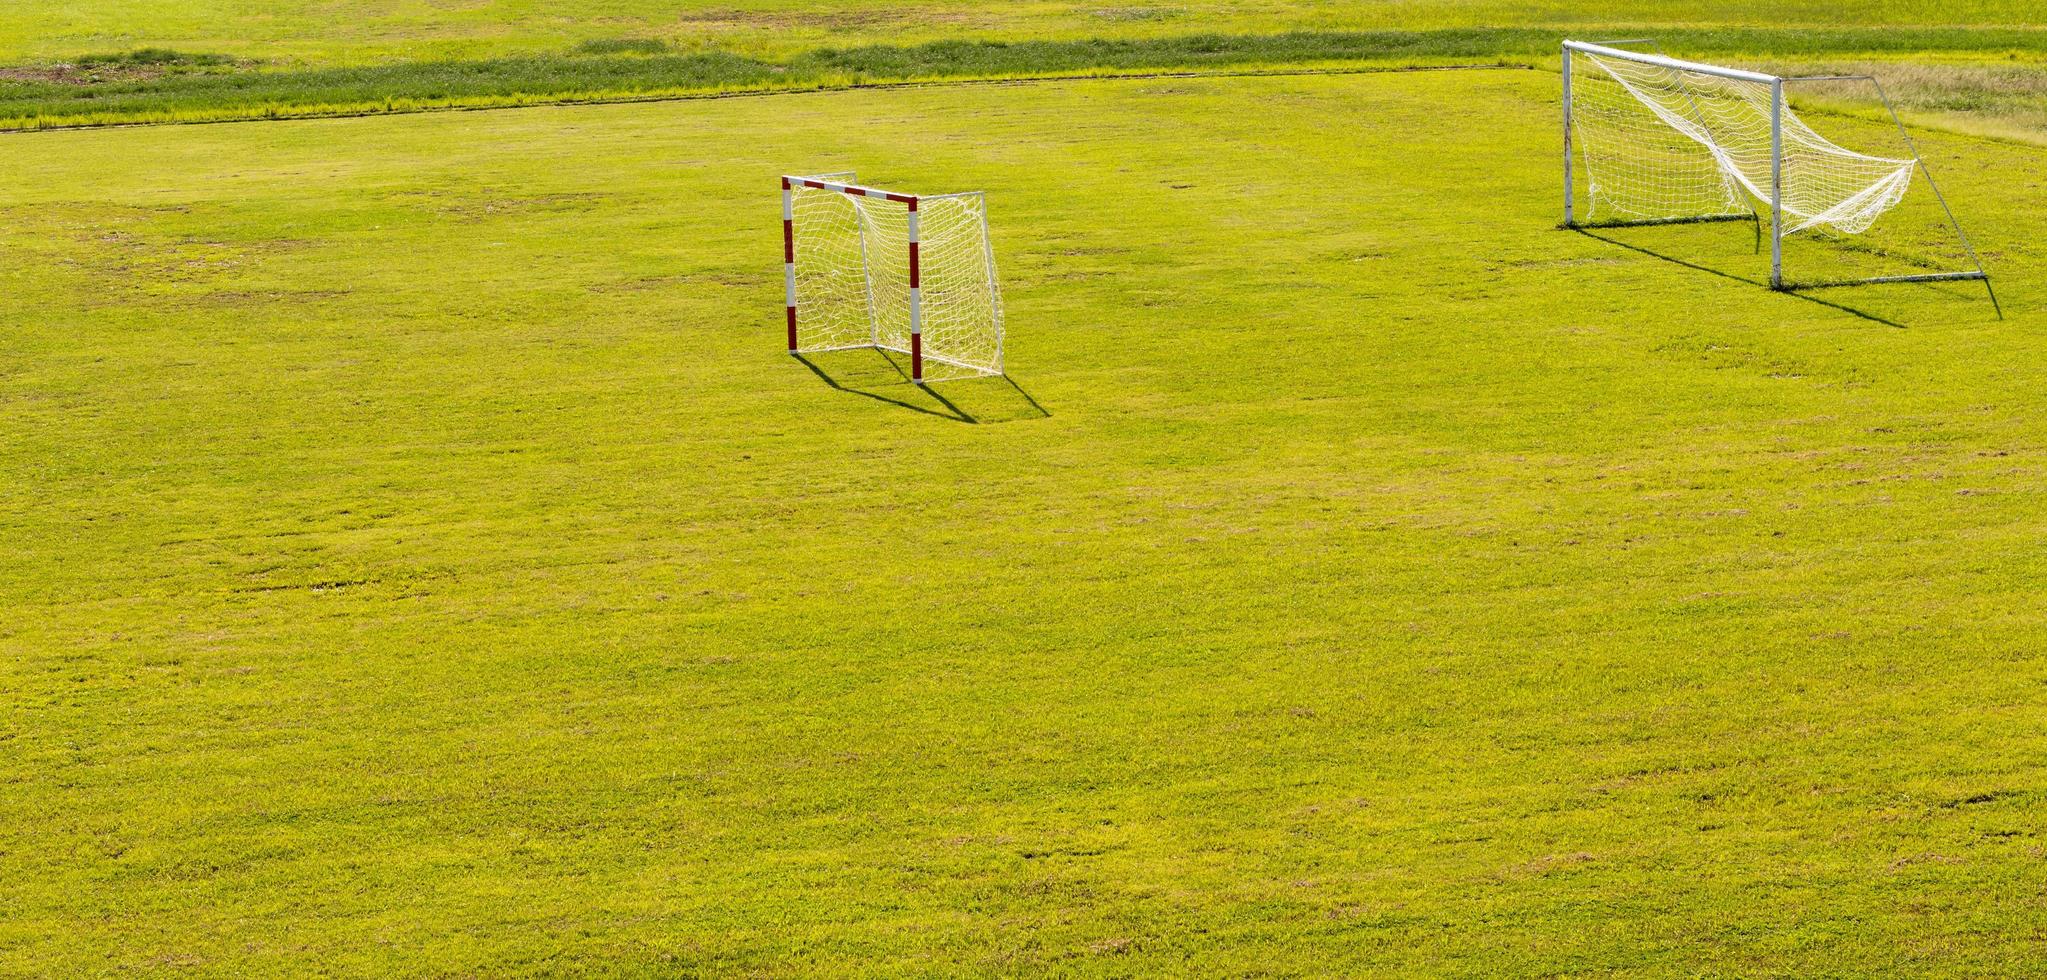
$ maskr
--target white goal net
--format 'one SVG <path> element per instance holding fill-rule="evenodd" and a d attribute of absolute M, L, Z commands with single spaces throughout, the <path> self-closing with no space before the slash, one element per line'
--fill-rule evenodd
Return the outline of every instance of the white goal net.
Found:
<path fill-rule="evenodd" d="M 1981 280 L 1996 307 L 1988 275 L 1895 112 L 1890 112 L 1904 156 L 1878 156 L 1847 149 L 1818 134 L 1792 111 L 1785 98 L 1787 82 L 1864 82 L 1888 111 L 1891 105 L 1878 80 L 1868 75 L 1782 77 L 1621 49 L 1617 45 L 1564 41 L 1562 51 L 1564 127 L 1564 213 L 1566 227 L 1753 219 L 1759 238 L 1767 218 L 1771 248 L 1769 285 L 1786 290 L 1883 283 Z M 1884 243 L 1862 246 L 1858 251 L 1887 258 L 1889 274 L 1878 275 L 1825 256 L 1813 269 L 1821 275 L 1790 282 L 1785 277 L 1785 237 L 1809 229 L 1830 234 L 1860 235 L 1903 202 L 1914 185 L 1915 173 L 1922 176 L 1959 251 L 1926 257 L 1905 256 Z M 1579 214 L 1575 165 L 1582 163 L 1586 190 L 1583 214 Z M 1961 257 L 1975 268 L 1944 272 Z M 1859 249 L 1838 249 L 1842 257 Z"/>
<path fill-rule="evenodd" d="M 1569 111 L 1588 180 L 1587 222 L 1663 221 L 1754 214 L 1757 201 L 1766 210 L 1780 204 L 1785 234 L 1819 226 L 1850 234 L 1862 232 L 1906 195 L 1917 161 L 1868 155 L 1844 148 L 1817 134 L 1782 102 L 1782 78 L 1571 42 L 1565 49 L 1571 63 Z"/>
<path fill-rule="evenodd" d="M 852 173 L 784 178 L 784 221 L 789 350 L 803 352 L 872 347 L 908 355 L 913 381 L 942 380 L 1003 373 L 1003 329 L 1001 303 L 987 231 L 984 196 L 978 192 L 932 196 L 899 194 L 854 185 Z"/>

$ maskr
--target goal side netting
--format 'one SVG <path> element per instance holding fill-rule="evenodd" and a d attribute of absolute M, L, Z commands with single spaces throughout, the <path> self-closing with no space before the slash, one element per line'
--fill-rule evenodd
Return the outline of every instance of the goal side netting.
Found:
<path fill-rule="evenodd" d="M 1565 225 L 1573 227 L 1752 219 L 1759 234 L 1767 223 L 1771 245 L 1771 286 L 1788 289 L 1889 282 L 1926 282 L 1989 278 L 1894 111 L 1903 156 L 1880 156 L 1850 150 L 1818 134 L 1790 108 L 1785 98 L 1786 82 L 1867 82 L 1889 110 L 1881 85 L 1871 76 L 1784 77 L 1687 61 L 1604 45 L 1567 41 L 1563 44 Z M 1911 274 L 1786 281 L 1784 238 L 1808 230 L 1829 235 L 1860 235 L 1906 199 L 1917 174 L 1924 177 L 1948 228 L 1974 271 L 1939 271 L 1939 262 L 1914 260 Z M 1580 210 L 1573 165 L 1582 167 L 1586 193 Z"/>
<path fill-rule="evenodd" d="M 1750 215 L 1780 202 L 1785 234 L 1822 226 L 1850 235 L 1862 232 L 1903 199 L 1911 184 L 1917 161 L 1870 155 L 1843 148 L 1815 132 L 1781 101 L 1782 80 L 1753 73 L 1684 67 L 1682 62 L 1579 47 L 1572 49 L 1571 116 L 1589 190 L 1584 220 L 1589 223 L 1675 220 Z"/>
<path fill-rule="evenodd" d="M 852 173 L 784 178 L 785 282 L 789 351 L 811 352 L 870 347 L 907 355 L 914 381 L 944 380 L 1003 373 L 1003 330 L 1001 302 L 987 230 L 985 200 L 981 192 L 941 195 L 908 195 L 855 186 Z"/>

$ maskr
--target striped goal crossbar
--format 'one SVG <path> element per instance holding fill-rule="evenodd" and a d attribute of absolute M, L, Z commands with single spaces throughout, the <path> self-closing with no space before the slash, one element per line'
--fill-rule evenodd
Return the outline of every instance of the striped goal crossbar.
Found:
<path fill-rule="evenodd" d="M 938 195 L 906 194 L 857 185 L 850 173 L 782 177 L 787 343 L 791 354 L 857 348 L 875 348 L 907 355 L 914 383 L 1002 373 L 1002 311 L 986 224 L 984 196 L 979 192 Z"/>
<path fill-rule="evenodd" d="M 1903 156 L 1878 156 L 1847 149 L 1814 132 L 1786 103 L 1786 86 L 1798 82 L 1867 81 L 1889 109 L 1880 84 L 1871 76 L 1785 77 L 1672 58 L 1623 47 L 1651 41 L 1564 42 L 1562 48 L 1564 131 L 1564 220 L 1566 226 L 1741 220 L 1770 225 L 1772 287 L 1786 289 L 1861 283 L 1977 279 L 1988 285 L 1988 277 L 1894 110 Z M 1785 277 L 1783 238 L 1809 228 L 1858 235 L 1904 199 L 1916 176 L 1924 177 L 1974 269 L 1830 282 L 1795 282 Z M 1586 192 L 1582 213 L 1577 200 L 1574 163 L 1584 164 Z"/>

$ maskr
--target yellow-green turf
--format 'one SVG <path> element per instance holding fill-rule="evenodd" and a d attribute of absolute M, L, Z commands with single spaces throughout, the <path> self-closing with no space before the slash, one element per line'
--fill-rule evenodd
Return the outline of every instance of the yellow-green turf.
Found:
<path fill-rule="evenodd" d="M 1554 74 L 1494 71 L 939 87 L 698 102 L 18 135 L 0 160 L 0 973 L 15 975 L 1322 975 L 2017 976 L 2043 963 L 2043 730 L 2047 327 L 2041 150 L 1943 134 L 1924 147 L 2000 280 L 2006 321 L 1972 287 L 1866 287 L 1808 299 L 1764 290 L 1749 228 L 1725 224 L 1582 234 L 1559 230 Z M 782 352 L 776 174 L 841 169 L 919 193 L 986 188 L 1009 313 L 1011 378 L 915 390 L 870 352 L 797 362 Z M 1903 247 L 1940 255 L 1922 209 L 1897 216 Z M 1846 139 L 1882 136 L 1858 120 L 1817 120 Z"/>
<path fill-rule="evenodd" d="M 13 0 L 0 11 L 0 53 L 9 58 L 57 59 L 142 46 L 165 46 L 308 64 L 357 64 L 419 58 L 470 58 L 555 52 L 580 42 L 636 38 L 777 57 L 826 45 L 921 42 L 970 38 L 1051 39 L 1164 37 L 1207 32 L 1267 32 L 1285 30 L 1405 30 L 1532 25 L 1566 28 L 1604 25 L 1741 26 L 1776 29 L 1949 26 L 2004 28 L 2042 23 L 2040 6 L 2031 0 L 1638 0 L 1594 5 L 1524 0 L 1026 0 L 927 0 L 905 3 L 858 0 L 826 5 L 810 0 L 576 0 L 210 0 L 204 4 L 185 0 Z"/>

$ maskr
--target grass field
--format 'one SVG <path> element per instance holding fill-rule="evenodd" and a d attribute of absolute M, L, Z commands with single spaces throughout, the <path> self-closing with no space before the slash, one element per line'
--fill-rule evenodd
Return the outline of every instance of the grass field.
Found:
<path fill-rule="evenodd" d="M 1502 70 L 1319 77 L 1076 82 L 831 93 L 723 101 L 16 135 L 0 162 L 0 486 L 0 687 L 0 974 L 771 974 L 2016 976 L 2047 959 L 2042 607 L 2047 358 L 2040 150 L 1935 134 L 1923 146 L 1997 276 L 2009 319 L 1996 321 L 1978 289 L 1914 287 L 1774 295 L 1743 227 L 1557 231 L 1554 75 Z M 1011 378 L 914 390 L 875 354 L 792 361 L 781 348 L 774 174 L 842 169 L 921 190 L 988 189 L 1009 314 Z M 1901 247 L 1936 248 L 1906 219 Z"/>

